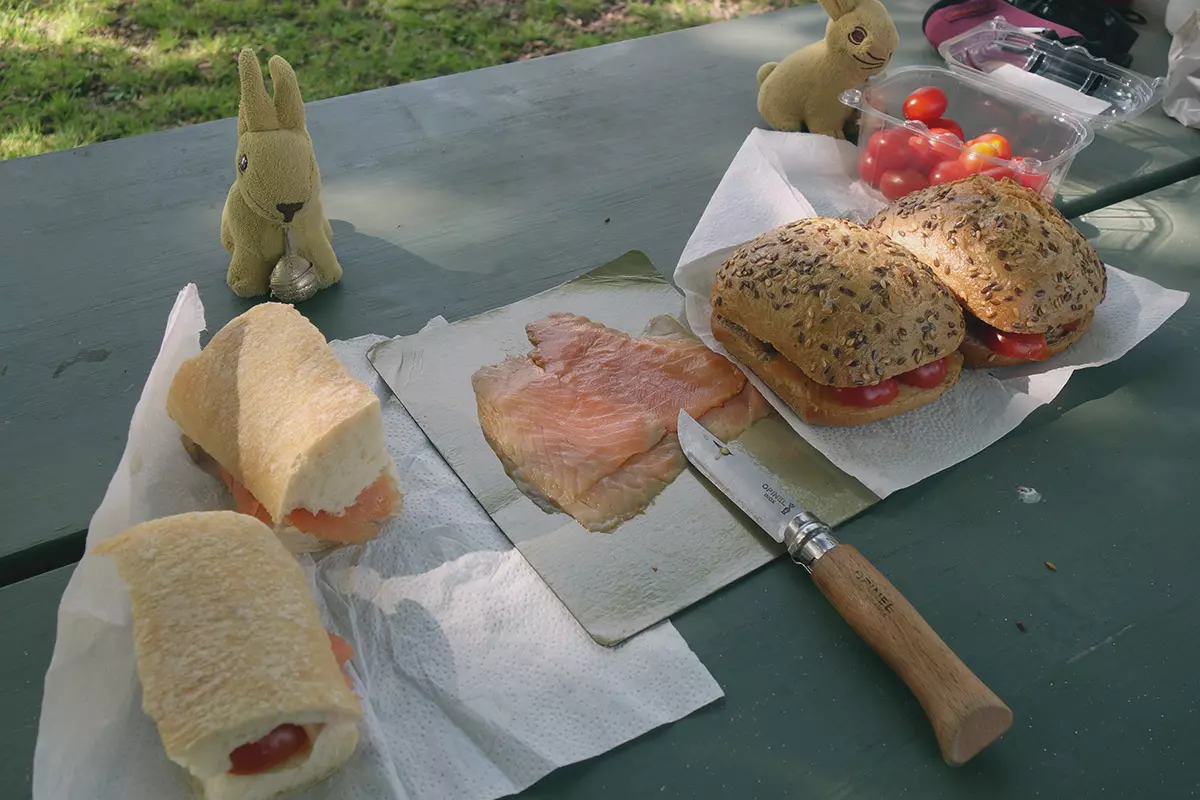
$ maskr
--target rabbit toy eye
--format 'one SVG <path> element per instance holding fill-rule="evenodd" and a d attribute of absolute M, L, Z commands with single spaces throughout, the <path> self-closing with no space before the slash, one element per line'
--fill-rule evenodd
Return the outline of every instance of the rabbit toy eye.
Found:
<path fill-rule="evenodd" d="M 851 43 L 855 45 L 859 45 L 863 43 L 867 37 L 867 31 L 862 27 L 856 27 L 848 34 L 848 38 Z"/>
<path fill-rule="evenodd" d="M 248 166 L 248 159 L 246 155 L 242 154 L 239 159 L 238 163 L 239 171 L 243 173 L 245 172 Z"/>

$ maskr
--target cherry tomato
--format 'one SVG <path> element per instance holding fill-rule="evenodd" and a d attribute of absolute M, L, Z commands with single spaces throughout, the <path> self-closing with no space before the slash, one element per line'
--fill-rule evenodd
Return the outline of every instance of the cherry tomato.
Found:
<path fill-rule="evenodd" d="M 252 775 L 266 771 L 286 761 L 309 746 L 309 737 L 301 726 L 285 724 L 274 729 L 260 740 L 243 745 L 235 749 L 230 755 L 232 766 L 228 773 L 236 775 Z"/>
<path fill-rule="evenodd" d="M 948 371 L 948 362 L 946 357 L 909 371 L 898 376 L 898 380 L 903 383 L 921 388 L 933 388 L 941 384 Z"/>
<path fill-rule="evenodd" d="M 882 406 L 892 401 L 898 394 L 899 388 L 895 379 L 889 378 L 875 385 L 856 387 L 829 387 L 832 396 L 840 404 L 866 408 Z"/>
<path fill-rule="evenodd" d="M 880 173 L 891 170 L 899 170 L 908 169 L 914 156 L 909 140 L 912 136 L 911 132 L 903 128 L 892 128 L 878 133 L 879 138 L 875 143 L 875 151 L 871 150 L 871 142 L 868 143 L 868 152 L 872 153 Z"/>
<path fill-rule="evenodd" d="M 910 146 L 913 152 L 910 162 L 911 168 L 926 175 L 945 158 L 936 148 L 944 145 L 925 136 L 914 135 L 910 139 Z"/>
<path fill-rule="evenodd" d="M 953 120 L 948 118 L 939 118 L 926 123 L 930 129 L 939 128 L 943 129 L 955 134 L 959 140 L 965 140 L 965 136 L 963 130 L 959 124 Z"/>
<path fill-rule="evenodd" d="M 989 326 L 979 331 L 979 336 L 989 349 L 1003 356 L 1034 361 L 1044 360 L 1049 355 L 1044 334 L 1025 334 L 1000 331 Z"/>
<path fill-rule="evenodd" d="M 1021 184 L 1040 194 L 1048 181 L 1049 175 L 1031 173 L 1018 173 L 1018 179 Z"/>
<path fill-rule="evenodd" d="M 983 170 L 982 174 L 998 181 L 1006 178 L 1015 181 L 1017 180 L 1016 175 L 1011 168 L 1003 166 L 996 166 Z"/>
<path fill-rule="evenodd" d="M 990 160 L 997 157 L 996 148 L 989 142 L 974 141 L 967 144 L 967 148 L 961 155 L 959 160 L 968 173 L 972 174 L 981 172 L 996 165 Z"/>
<path fill-rule="evenodd" d="M 964 145 L 963 141 L 954 131 L 943 128 L 932 128 L 930 132 L 933 138 L 930 145 L 934 149 L 945 159 L 958 157 Z"/>
<path fill-rule="evenodd" d="M 928 86 L 916 89 L 908 95 L 903 106 L 903 113 L 906 119 L 917 120 L 928 123 L 941 117 L 948 107 L 948 99 L 944 91 L 936 87 Z"/>
<path fill-rule="evenodd" d="M 895 170 L 884 172 L 880 178 L 879 191 L 889 200 L 895 200 L 912 192 L 926 187 L 930 184 L 921 173 L 911 170 Z"/>
<path fill-rule="evenodd" d="M 868 151 L 864 151 L 859 157 L 858 166 L 860 177 L 873 187 L 878 187 L 879 179 L 882 173 L 879 167 L 875 156 Z"/>
<path fill-rule="evenodd" d="M 996 155 L 1000 158 L 1004 159 L 1008 159 L 1012 157 L 1013 153 L 1011 145 L 1005 137 L 998 133 L 984 133 L 973 141 L 991 144 L 996 151 Z"/>
<path fill-rule="evenodd" d="M 944 161 L 932 170 L 929 176 L 929 181 L 931 185 L 936 185 L 950 182 L 965 178 L 969 174 L 964 166 L 957 159 Z"/>

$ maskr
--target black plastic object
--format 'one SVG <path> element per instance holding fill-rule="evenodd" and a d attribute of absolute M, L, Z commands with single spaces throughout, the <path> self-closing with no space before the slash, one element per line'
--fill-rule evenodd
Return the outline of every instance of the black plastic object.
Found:
<path fill-rule="evenodd" d="M 1138 37 L 1138 33 L 1127 20 L 1145 21 L 1141 15 L 1130 14 L 1128 9 L 1119 8 L 1094 0 L 1007 0 L 1015 7 L 1042 18 L 1078 31 L 1082 37 L 1078 40 L 1062 40 L 1065 45 L 1081 45 L 1094 56 L 1102 58 L 1120 66 L 1127 67 L 1132 63 L 1131 49 Z M 1047 32 L 1047 38 L 1056 39 L 1052 32 Z"/>

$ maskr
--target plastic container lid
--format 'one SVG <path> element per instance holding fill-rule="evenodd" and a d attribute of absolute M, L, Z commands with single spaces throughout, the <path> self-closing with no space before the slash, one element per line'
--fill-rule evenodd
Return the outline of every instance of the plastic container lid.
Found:
<path fill-rule="evenodd" d="M 1150 78 L 1093 56 L 1080 46 L 1065 46 L 1059 41 L 1045 38 L 997 17 L 943 42 L 938 49 L 951 70 L 985 76 L 988 80 L 1036 98 L 1086 122 L 1097 129 L 1132 119 L 1160 100 L 1165 87 L 1165 78 Z"/>

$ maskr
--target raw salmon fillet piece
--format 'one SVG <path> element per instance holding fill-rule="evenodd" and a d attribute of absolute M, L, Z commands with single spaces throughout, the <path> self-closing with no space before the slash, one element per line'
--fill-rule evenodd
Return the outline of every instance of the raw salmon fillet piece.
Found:
<path fill-rule="evenodd" d="M 481 427 L 488 444 L 505 460 L 510 476 L 518 470 L 523 482 L 536 488 L 544 497 L 560 508 L 577 500 L 602 479 L 631 458 L 651 449 L 668 432 L 643 410 L 600 394 L 584 394 L 541 369 L 527 358 L 512 357 L 499 364 L 481 368 L 472 377 Z"/>
<path fill-rule="evenodd" d="M 559 312 L 527 325 L 526 332 L 534 347 L 531 359 L 548 372 L 558 376 L 582 393 L 604 395 L 645 409 L 670 431 L 674 432 L 681 407 L 696 419 L 740 393 L 747 383 L 744 374 L 729 361 L 697 340 L 678 337 L 633 337 L 578 315 Z"/>

